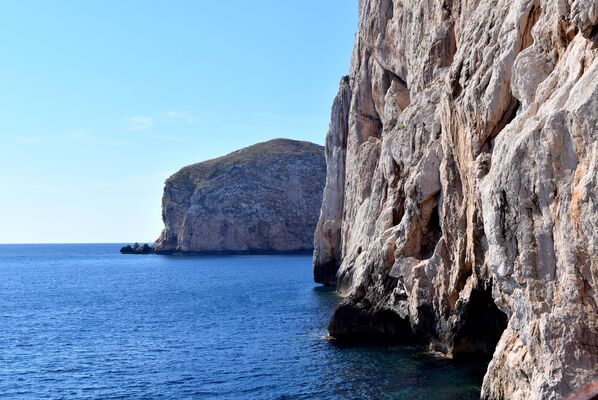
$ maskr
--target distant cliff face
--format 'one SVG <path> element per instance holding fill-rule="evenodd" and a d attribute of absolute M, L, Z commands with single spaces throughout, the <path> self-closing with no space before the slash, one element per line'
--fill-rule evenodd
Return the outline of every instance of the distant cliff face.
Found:
<path fill-rule="evenodd" d="M 326 146 L 328 172 L 322 212 L 315 238 L 314 273 L 317 282 L 337 285 L 337 290 L 346 297 L 328 326 L 332 336 L 349 339 L 359 336 L 386 336 L 407 342 L 424 341 L 455 358 L 483 354 L 493 357 L 484 380 L 482 396 L 488 399 L 560 399 L 598 374 L 598 2 L 594 0 L 359 0 L 360 16 L 350 75 L 342 81 L 334 106 Z"/>
<path fill-rule="evenodd" d="M 277 139 L 240 150 L 223 157 L 185 167 L 166 181 L 163 198 L 162 211 L 165 228 L 154 246 L 157 253 L 189 252 L 209 253 L 298 252 L 310 251 L 313 247 L 313 235 L 320 210 L 325 177 L 325 164 L 323 148 L 317 144 L 281 139 Z"/>

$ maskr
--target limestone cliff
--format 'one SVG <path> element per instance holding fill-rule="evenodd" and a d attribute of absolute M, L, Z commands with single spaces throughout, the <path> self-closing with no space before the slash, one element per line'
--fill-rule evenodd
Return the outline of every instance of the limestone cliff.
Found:
<path fill-rule="evenodd" d="M 329 332 L 340 339 L 379 336 L 407 342 L 424 342 L 453 357 L 492 356 L 483 384 L 483 399 L 561 399 L 598 374 L 598 0 L 360 0 L 358 30 L 349 77 L 343 79 L 334 106 L 326 146 L 328 172 L 323 204 L 315 240 L 314 275 L 317 282 L 334 285 L 345 298 L 330 322 Z"/>
<path fill-rule="evenodd" d="M 162 211 L 165 228 L 155 244 L 155 251 L 159 253 L 252 253 L 305 252 L 313 250 L 313 235 L 318 217 L 325 180 L 325 163 L 323 147 L 312 143 L 281 139 L 276 139 L 268 142 L 257 144 L 222 157 L 186 167 L 172 176 L 166 181 L 163 198 Z"/>

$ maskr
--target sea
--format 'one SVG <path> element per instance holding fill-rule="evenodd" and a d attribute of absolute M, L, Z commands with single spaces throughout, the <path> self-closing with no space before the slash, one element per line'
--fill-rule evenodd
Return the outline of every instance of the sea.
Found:
<path fill-rule="evenodd" d="M 439 400 L 478 399 L 485 365 L 478 363 L 460 364 L 428 353 L 425 348 L 380 345 L 358 346 L 340 346 L 327 338 L 326 326 L 340 299 L 334 291 L 313 284 L 310 256 L 188 256 L 120 255 L 121 244 L 0 245 L 0 399 L 352 399 L 432 399 Z"/>

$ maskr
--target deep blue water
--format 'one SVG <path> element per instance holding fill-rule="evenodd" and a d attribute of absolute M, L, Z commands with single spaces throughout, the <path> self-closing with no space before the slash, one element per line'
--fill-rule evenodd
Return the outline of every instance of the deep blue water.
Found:
<path fill-rule="evenodd" d="M 478 399 L 483 369 L 478 365 L 455 365 L 449 361 L 428 356 L 420 349 L 395 347 L 366 347 L 340 348 L 324 338 L 328 320 L 339 299 L 334 292 L 317 287 L 311 282 L 311 259 L 306 256 L 241 256 L 207 257 L 129 256 L 118 254 L 119 245 L 0 245 L 0 397 L 14 399 L 62 398 L 109 399 L 378 399 Z"/>

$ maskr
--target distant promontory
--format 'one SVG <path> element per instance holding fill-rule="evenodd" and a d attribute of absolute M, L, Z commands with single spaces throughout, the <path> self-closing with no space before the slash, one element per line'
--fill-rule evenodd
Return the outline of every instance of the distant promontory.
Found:
<path fill-rule="evenodd" d="M 184 253 L 223 254 L 288 253 L 305 253 L 313 251 L 313 237 L 319 214 L 326 174 L 326 166 L 323 147 L 309 142 L 280 139 L 276 139 L 239 150 L 225 156 L 185 167 L 166 180 L 162 203 L 162 216 L 165 227 L 153 248 L 154 252 L 163 254 Z"/>

